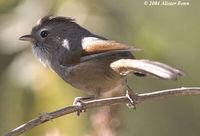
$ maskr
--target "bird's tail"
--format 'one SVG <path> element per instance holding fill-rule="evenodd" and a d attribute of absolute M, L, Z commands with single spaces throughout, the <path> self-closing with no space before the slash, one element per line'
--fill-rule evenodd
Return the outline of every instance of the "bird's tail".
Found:
<path fill-rule="evenodd" d="M 184 74 L 183 72 L 177 69 L 171 67 L 165 64 L 159 62 L 147 60 L 129 59 L 120 59 L 110 64 L 110 67 L 115 71 L 121 75 L 126 75 L 130 73 L 137 73 L 147 75 L 152 75 L 160 78 L 170 80 L 168 79 L 176 80 L 178 76 L 183 76 Z"/>

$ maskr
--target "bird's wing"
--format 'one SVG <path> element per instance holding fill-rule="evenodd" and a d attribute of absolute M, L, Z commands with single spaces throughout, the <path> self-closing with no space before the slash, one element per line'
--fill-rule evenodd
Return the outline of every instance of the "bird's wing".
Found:
<path fill-rule="evenodd" d="M 114 54 L 121 52 L 136 51 L 140 51 L 141 49 L 130 47 L 124 44 L 113 41 L 108 40 L 104 40 L 92 37 L 88 37 L 82 40 L 82 46 L 83 52 L 82 50 L 83 58 L 82 56 L 81 61 L 85 61 L 96 58 L 109 55 Z"/>
<path fill-rule="evenodd" d="M 110 67 L 115 71 L 121 75 L 126 75 L 130 73 L 136 73 L 134 72 L 141 73 L 147 75 L 151 75 L 164 79 L 170 79 L 174 80 L 177 79 L 178 76 L 180 76 L 184 75 L 184 73 L 177 69 L 171 67 L 165 64 L 159 62 L 147 60 L 128 59 L 120 59 L 110 64 Z"/>

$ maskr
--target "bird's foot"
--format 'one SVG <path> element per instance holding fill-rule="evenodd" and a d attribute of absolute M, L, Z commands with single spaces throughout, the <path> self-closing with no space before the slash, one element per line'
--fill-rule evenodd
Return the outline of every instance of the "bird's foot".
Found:
<path fill-rule="evenodd" d="M 129 88 L 126 92 L 126 96 L 128 97 L 129 101 L 129 103 L 127 103 L 127 106 L 130 108 L 136 109 L 137 99 L 138 95 L 135 93 Z"/>
<path fill-rule="evenodd" d="M 86 112 L 86 110 L 84 102 L 90 100 L 95 99 L 95 96 L 89 96 L 85 97 L 76 97 L 74 100 L 73 105 L 80 107 L 79 108 L 77 111 L 77 112 L 78 117 L 81 113 Z"/>

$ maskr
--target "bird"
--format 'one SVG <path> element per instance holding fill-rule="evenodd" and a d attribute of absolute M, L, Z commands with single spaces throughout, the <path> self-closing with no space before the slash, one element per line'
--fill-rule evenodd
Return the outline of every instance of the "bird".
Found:
<path fill-rule="evenodd" d="M 74 18 L 59 16 L 54 16 L 50 15 L 42 18 L 38 20 L 36 24 L 32 29 L 31 33 L 26 35 L 22 36 L 18 39 L 31 42 L 33 54 L 38 58 L 40 62 L 54 71 L 60 77 L 66 82 L 72 86 L 79 89 L 85 91 L 89 95 L 94 95 L 96 98 L 108 96 L 114 94 L 114 92 L 118 92 L 122 93 L 126 91 L 128 87 L 127 80 L 128 75 L 132 75 L 141 76 L 141 77 L 150 75 L 159 78 L 167 80 L 176 80 L 179 76 L 183 76 L 185 74 L 182 71 L 163 63 L 146 59 L 136 59 L 134 55 L 133 55 L 135 51 L 140 51 L 141 49 L 129 46 L 123 43 L 117 42 L 103 37 L 95 34 L 84 28 L 77 23 Z"/>

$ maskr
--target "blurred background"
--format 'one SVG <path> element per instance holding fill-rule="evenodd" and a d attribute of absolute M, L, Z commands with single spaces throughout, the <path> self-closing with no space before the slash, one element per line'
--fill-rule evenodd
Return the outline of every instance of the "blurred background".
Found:
<path fill-rule="evenodd" d="M 190 6 L 144 6 L 144 0 L 139 1 L 133 0 L 49 0 L 0 0 L 0 100 L 0 136 L 14 128 L 37 116 L 40 112 L 49 112 L 72 104 L 74 97 L 87 95 L 81 91 L 74 88 L 64 82 L 54 73 L 41 65 L 31 53 L 31 47 L 29 43 L 18 41 L 19 37 L 30 32 L 32 27 L 39 18 L 49 14 L 74 17 L 78 23 L 97 34 L 129 45 L 144 49 L 144 51 L 136 53 L 137 58 L 146 58 L 163 62 L 180 69 L 186 73 L 186 76 L 180 78 L 176 81 L 165 81 L 150 77 L 141 78 L 135 76 L 129 77 L 129 84 L 132 89 L 139 93 L 178 87 L 200 86 L 199 80 L 200 76 L 199 72 L 200 68 L 200 44 L 199 40 L 200 30 L 200 9 L 199 7 L 200 1 L 194 0 L 188 0 Z M 167 98 L 163 100 L 151 101 L 147 101 L 137 106 L 136 110 L 129 109 L 124 105 L 120 106 L 121 115 L 120 126 L 117 130 L 116 134 L 120 136 L 129 136 L 134 135 L 147 136 L 167 136 L 171 135 L 192 136 L 200 136 L 200 96 L 188 96 L 186 97 L 179 97 Z M 24 136 L 72 136 L 87 135 L 91 129 L 91 115 L 95 110 L 91 109 L 79 117 L 74 114 L 67 115 L 39 126 L 24 134 Z"/>

